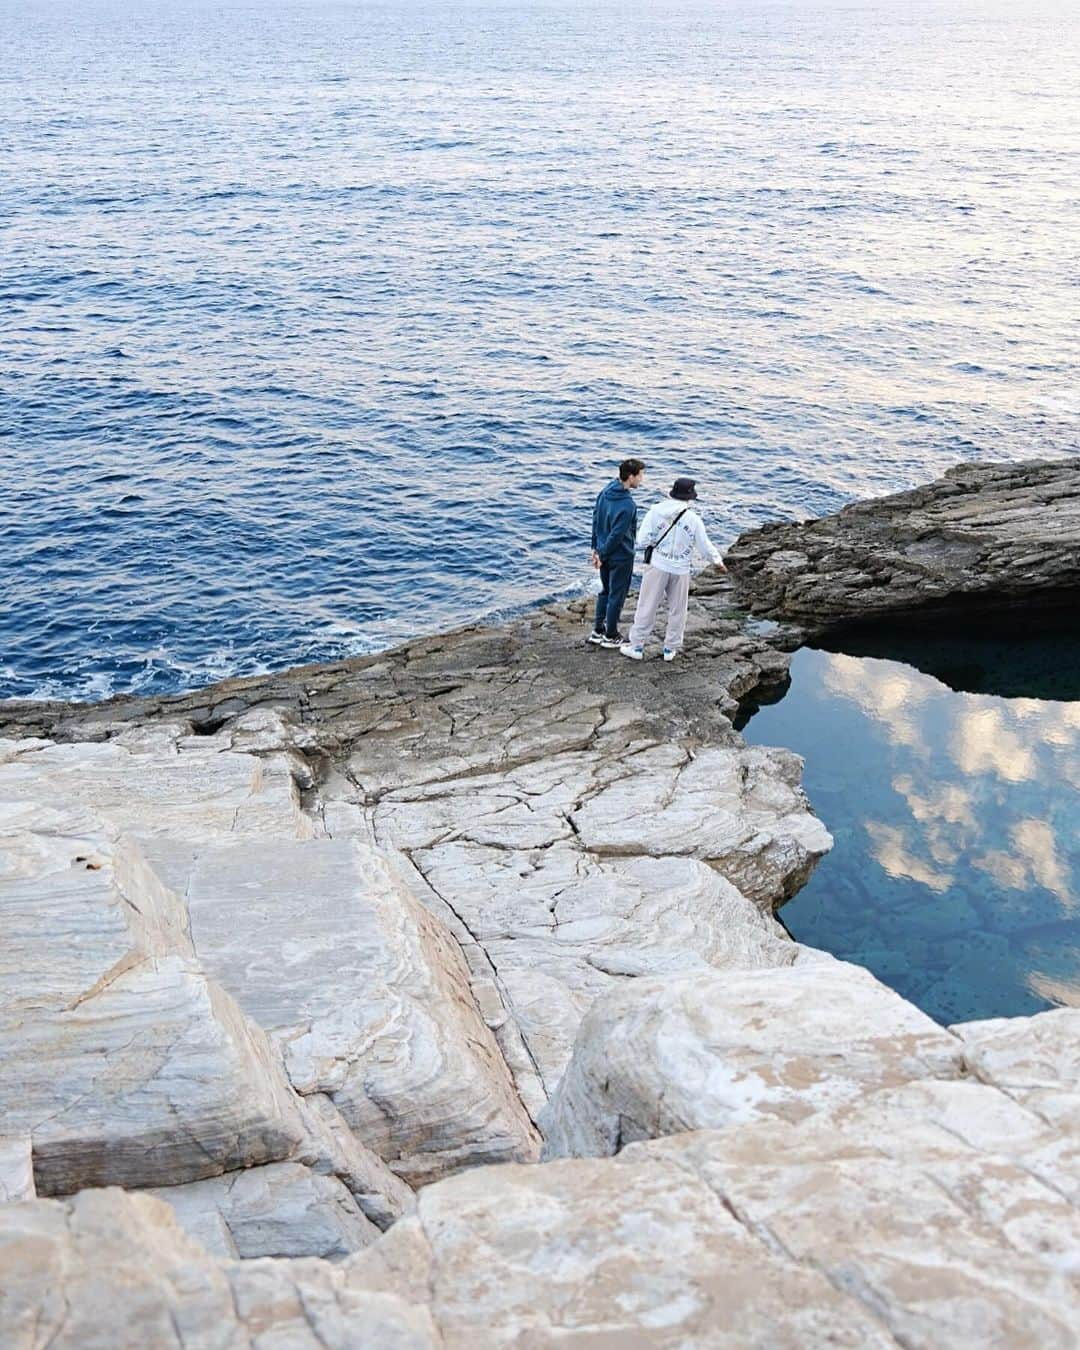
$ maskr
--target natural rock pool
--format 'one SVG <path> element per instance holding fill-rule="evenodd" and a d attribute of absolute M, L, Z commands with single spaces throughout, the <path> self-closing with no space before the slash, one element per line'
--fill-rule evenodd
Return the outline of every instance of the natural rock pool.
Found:
<path fill-rule="evenodd" d="M 869 641 L 859 649 L 880 655 L 855 655 L 803 648 L 793 658 L 790 689 L 778 703 L 756 711 L 742 731 L 748 742 L 788 746 L 806 758 L 804 785 L 812 803 L 835 837 L 835 848 L 780 916 L 794 938 L 863 965 L 941 1022 L 1030 1014 L 1061 1003 L 1080 1004 L 1080 701 L 1080 640 L 1056 637 L 1009 643 L 973 638 L 945 642 Z"/>

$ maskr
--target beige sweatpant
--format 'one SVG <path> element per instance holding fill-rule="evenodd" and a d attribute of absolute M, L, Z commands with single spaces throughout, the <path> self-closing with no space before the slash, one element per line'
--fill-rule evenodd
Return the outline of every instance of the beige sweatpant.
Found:
<path fill-rule="evenodd" d="M 664 645 L 666 649 L 677 650 L 681 647 L 686 625 L 690 579 L 689 574 L 673 574 L 655 566 L 647 566 L 644 571 L 636 606 L 633 625 L 627 641 L 634 646 L 643 646 L 652 634 L 661 600 L 667 600 L 667 623 Z"/>

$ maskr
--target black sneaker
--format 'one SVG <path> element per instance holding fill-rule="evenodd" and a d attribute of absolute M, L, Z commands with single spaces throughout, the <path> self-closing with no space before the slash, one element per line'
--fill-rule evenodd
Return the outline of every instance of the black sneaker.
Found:
<path fill-rule="evenodd" d="M 605 633 L 601 630 L 594 630 L 589 636 L 587 640 L 590 644 L 601 645 L 605 643 Z"/>
<path fill-rule="evenodd" d="M 600 645 L 606 649 L 618 649 L 626 640 L 623 635 L 617 633 L 612 636 L 605 635 L 601 638 Z"/>

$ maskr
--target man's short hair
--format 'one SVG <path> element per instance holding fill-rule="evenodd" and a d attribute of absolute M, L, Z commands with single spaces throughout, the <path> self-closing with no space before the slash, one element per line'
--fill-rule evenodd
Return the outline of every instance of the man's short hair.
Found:
<path fill-rule="evenodd" d="M 631 477 L 639 473 L 645 469 L 645 463 L 636 458 L 628 458 L 619 464 L 619 477 L 621 481 L 625 482 Z"/>

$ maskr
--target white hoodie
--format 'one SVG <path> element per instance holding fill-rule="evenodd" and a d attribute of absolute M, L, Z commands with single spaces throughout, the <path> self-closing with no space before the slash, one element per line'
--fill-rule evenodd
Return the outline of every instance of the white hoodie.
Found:
<path fill-rule="evenodd" d="M 640 550 L 651 544 L 655 546 L 651 559 L 651 565 L 667 572 L 680 575 L 689 575 L 695 550 L 704 558 L 714 563 L 721 562 L 721 555 L 708 538 L 703 523 L 688 502 L 667 497 L 658 502 L 647 511 L 638 529 L 635 547 Z M 676 525 L 668 531 L 661 543 L 657 542 L 680 511 L 684 513 Z"/>

